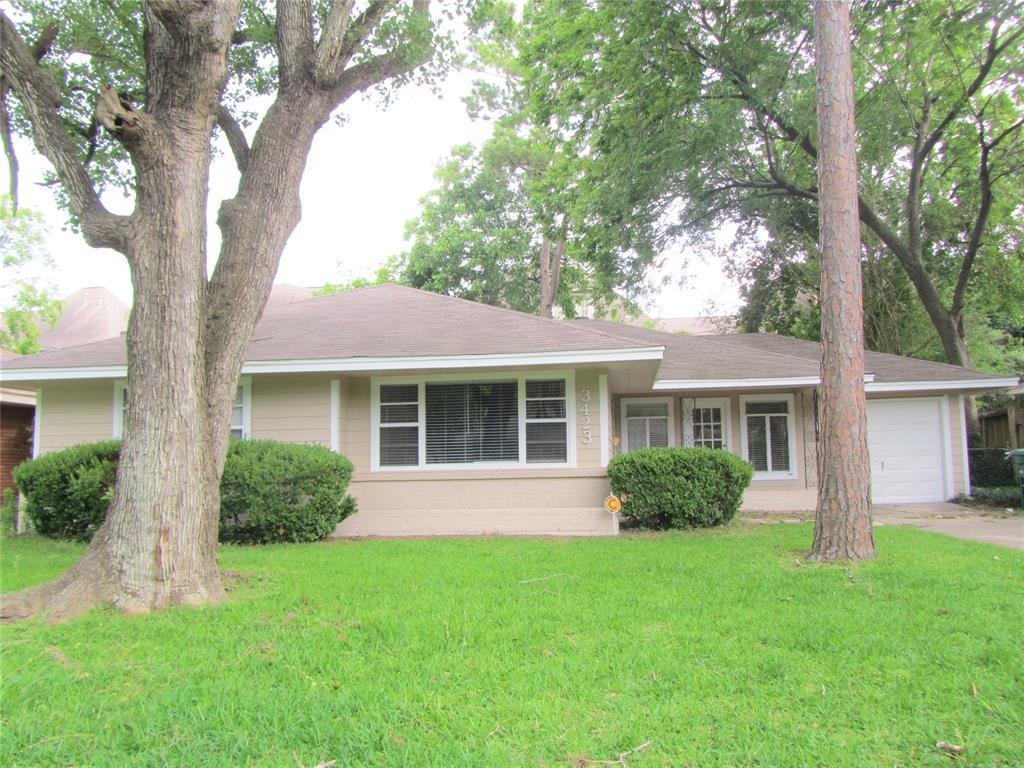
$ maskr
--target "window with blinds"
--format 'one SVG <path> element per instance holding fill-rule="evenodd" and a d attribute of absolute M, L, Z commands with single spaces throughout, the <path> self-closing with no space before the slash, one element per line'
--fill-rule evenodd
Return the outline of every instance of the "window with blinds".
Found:
<path fill-rule="evenodd" d="M 566 463 L 568 456 L 566 390 L 566 383 L 564 379 L 530 380 L 525 382 L 526 428 L 526 462 L 531 463 Z"/>
<path fill-rule="evenodd" d="M 517 461 L 519 457 L 517 381 L 505 382 L 467 382 L 426 384 L 426 463 L 435 464 Z"/>
<path fill-rule="evenodd" d="M 670 445 L 670 407 L 667 401 L 650 399 L 622 400 L 625 441 L 625 450 L 628 451 L 651 447 L 666 447 Z"/>
<path fill-rule="evenodd" d="M 380 386 L 379 441 L 380 466 L 416 466 L 419 460 L 419 384 L 401 384 L 399 385 L 384 385 Z"/>
<path fill-rule="evenodd" d="M 747 437 L 747 458 L 756 472 L 787 473 L 791 472 L 790 441 L 790 408 L 788 400 L 745 402 L 744 413 Z"/>
<path fill-rule="evenodd" d="M 490 381 L 450 381 L 379 385 L 378 458 L 380 467 L 510 463 L 565 464 L 569 459 L 569 416 L 566 379 L 517 379 Z"/>

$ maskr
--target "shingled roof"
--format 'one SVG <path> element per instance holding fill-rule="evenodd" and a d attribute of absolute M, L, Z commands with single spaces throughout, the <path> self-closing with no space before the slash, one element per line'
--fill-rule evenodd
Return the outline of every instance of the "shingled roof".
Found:
<path fill-rule="evenodd" d="M 802 379 L 819 377 L 822 350 L 820 343 L 784 336 L 762 333 L 703 335 L 681 335 L 598 320 L 576 320 L 577 325 L 594 328 L 639 343 L 665 345 L 665 353 L 657 377 L 659 382 L 739 381 L 753 379 Z M 875 383 L 946 382 L 976 382 L 982 387 L 1004 381 L 1007 377 L 957 366 L 882 353 L 867 351 L 864 370 Z"/>
<path fill-rule="evenodd" d="M 503 355 L 511 357 L 493 365 L 512 365 L 529 355 L 531 364 L 645 360 L 660 361 L 654 389 L 745 388 L 812 385 L 818 381 L 821 350 L 818 343 L 769 334 L 681 335 L 599 320 L 553 320 L 406 287 L 388 284 L 267 307 L 253 334 L 246 356 L 246 371 L 259 373 L 280 370 L 368 370 L 472 366 Z M 871 352 L 866 357 L 868 388 L 922 388 L 976 390 L 1013 386 L 1015 379 L 949 365 Z M 3 363 L 4 371 L 20 379 L 47 378 L 60 369 L 62 378 L 78 378 L 77 368 L 101 369 L 94 375 L 112 376 L 126 363 L 124 338 L 116 337 L 92 343 L 44 352 Z"/>
<path fill-rule="evenodd" d="M 248 363 L 263 361 L 338 360 L 354 358 L 426 358 L 430 357 L 630 350 L 640 347 L 658 347 L 654 358 L 660 357 L 660 344 L 648 345 L 573 323 L 549 319 L 397 285 L 388 284 L 267 307 L 254 332 L 245 358 Z M 43 352 L 3 364 L 5 370 L 119 366 L 126 365 L 125 339 L 118 337 L 70 348 Z"/>

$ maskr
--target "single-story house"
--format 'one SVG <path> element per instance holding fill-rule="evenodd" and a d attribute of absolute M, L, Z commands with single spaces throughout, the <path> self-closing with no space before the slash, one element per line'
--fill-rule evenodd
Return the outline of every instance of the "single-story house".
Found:
<path fill-rule="evenodd" d="M 267 308 L 250 343 L 240 382 L 232 427 L 237 436 L 320 444 L 346 454 L 356 466 L 352 487 L 360 512 L 339 524 L 337 535 L 516 534 L 612 534 L 617 528 L 602 504 L 608 492 L 607 463 L 615 453 L 648 446 L 701 445 L 735 452 L 752 463 L 756 474 L 743 502 L 747 509 L 813 509 L 816 492 L 815 432 L 820 348 L 814 343 L 766 334 L 684 336 L 596 320 L 551 320 L 395 285 L 382 285 Z M 866 377 L 874 500 L 887 503 L 944 500 L 968 491 L 963 396 L 1017 385 L 1018 379 L 889 355 L 868 353 Z M 117 337 L 71 348 L 44 352 L 5 364 L 1 380 L 37 391 L 35 454 L 120 434 L 126 375 L 124 339 Z"/>

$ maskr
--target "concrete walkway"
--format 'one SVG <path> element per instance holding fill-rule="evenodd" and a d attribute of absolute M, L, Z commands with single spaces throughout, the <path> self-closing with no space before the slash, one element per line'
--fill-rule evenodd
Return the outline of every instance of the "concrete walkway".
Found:
<path fill-rule="evenodd" d="M 963 539 L 995 544 L 1024 550 L 1024 516 L 1005 515 L 998 510 L 980 510 L 952 503 L 927 503 L 929 504 L 879 505 L 873 508 L 874 526 L 895 525 L 906 525 Z M 795 522 L 814 519 L 813 513 L 801 512 L 780 513 L 764 512 L 747 512 L 740 515 L 749 522 L 760 523 Z"/>
<path fill-rule="evenodd" d="M 1015 516 L 1003 514 L 996 510 L 981 511 L 953 503 L 935 503 L 931 504 L 885 505 L 876 506 L 873 511 L 874 525 L 906 525 L 963 539 L 985 542 L 1024 550 L 1024 516 Z"/>

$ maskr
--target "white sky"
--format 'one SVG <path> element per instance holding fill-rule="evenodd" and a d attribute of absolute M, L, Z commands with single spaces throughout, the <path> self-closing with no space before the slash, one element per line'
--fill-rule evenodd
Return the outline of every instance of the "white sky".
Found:
<path fill-rule="evenodd" d="M 439 97 L 422 88 L 407 85 L 386 110 L 374 99 L 353 98 L 343 109 L 349 119 L 342 127 L 330 122 L 321 129 L 309 157 L 301 191 L 303 218 L 286 247 L 275 282 L 311 286 L 372 276 L 378 265 L 407 247 L 403 240 L 405 224 L 419 213 L 419 199 L 434 187 L 433 172 L 454 145 L 467 142 L 480 143 L 490 135 L 490 123 L 470 120 L 460 99 L 473 79 L 465 72 L 450 76 Z M 104 285 L 130 304 L 132 291 L 128 269 L 121 254 L 89 248 L 79 236 L 62 229 L 66 219 L 49 189 L 39 184 L 47 164 L 27 141 L 18 141 L 21 176 L 19 187 L 20 205 L 42 212 L 50 224 L 49 249 L 57 268 L 45 277 L 62 296 L 86 286 Z M 647 313 L 657 317 L 685 316 L 736 311 L 740 303 L 737 290 L 723 275 L 718 265 L 691 258 L 685 270 L 686 286 L 678 285 L 684 268 L 681 254 L 667 255 L 664 271 L 652 277 L 669 276 L 672 280 L 647 302 Z M 214 219 L 220 200 L 233 195 L 238 176 L 227 153 L 216 161 L 211 173 L 211 238 L 219 236 Z M 104 196 L 108 207 L 122 213 L 130 212 L 131 202 L 115 191 Z"/>

